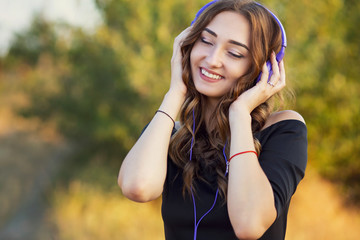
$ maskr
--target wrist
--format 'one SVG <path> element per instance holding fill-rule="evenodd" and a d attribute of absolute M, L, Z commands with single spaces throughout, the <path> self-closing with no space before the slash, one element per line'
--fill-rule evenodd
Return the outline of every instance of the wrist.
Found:
<path fill-rule="evenodd" d="M 170 88 L 166 94 L 165 93 L 165 98 L 169 98 L 173 101 L 181 105 L 182 105 L 185 100 L 186 94 L 187 93 L 183 93 L 180 91 L 178 91 L 174 89 Z"/>
<path fill-rule="evenodd" d="M 165 95 L 162 102 L 161 107 L 160 105 L 159 110 L 161 110 L 165 112 L 171 116 L 171 118 L 175 120 L 180 110 L 182 105 L 185 100 L 185 96 L 174 91 L 169 90 Z"/>
<path fill-rule="evenodd" d="M 251 125 L 251 121 L 252 119 L 250 114 L 246 109 L 242 109 L 238 108 L 239 109 L 229 109 L 229 122 L 230 128 L 234 128 L 236 126 L 244 126 L 244 124 L 246 124 Z"/>

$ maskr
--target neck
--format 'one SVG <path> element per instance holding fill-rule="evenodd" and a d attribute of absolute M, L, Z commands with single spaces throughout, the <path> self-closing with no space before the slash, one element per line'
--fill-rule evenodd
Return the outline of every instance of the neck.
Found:
<path fill-rule="evenodd" d="M 205 109 L 203 110 L 204 112 L 206 127 L 208 132 L 210 132 L 211 131 L 213 127 L 211 123 L 211 119 L 213 112 L 214 114 L 215 109 L 219 102 L 219 99 L 211 98 L 204 96 L 205 104 Z"/>

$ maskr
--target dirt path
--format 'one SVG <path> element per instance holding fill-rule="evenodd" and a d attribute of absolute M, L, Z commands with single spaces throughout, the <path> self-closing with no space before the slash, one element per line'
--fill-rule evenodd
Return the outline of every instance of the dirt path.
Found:
<path fill-rule="evenodd" d="M 44 216 L 47 205 L 47 197 L 45 193 L 51 185 L 53 178 L 64 163 L 72 150 L 61 141 L 51 130 L 39 127 L 39 124 L 35 121 L 28 121 L 14 116 L 5 108 L 0 109 L 0 220 L 0 239 L 12 240 L 13 239 L 50 239 L 39 236 L 45 234 L 51 234 L 50 229 L 53 229 L 44 220 Z"/>

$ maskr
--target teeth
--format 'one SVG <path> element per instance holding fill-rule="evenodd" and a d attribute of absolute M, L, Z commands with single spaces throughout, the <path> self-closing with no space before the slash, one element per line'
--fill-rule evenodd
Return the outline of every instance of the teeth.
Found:
<path fill-rule="evenodd" d="M 218 75 L 212 74 L 203 69 L 201 70 L 202 74 L 203 74 L 208 77 L 214 79 L 218 80 L 222 78 L 222 77 Z"/>

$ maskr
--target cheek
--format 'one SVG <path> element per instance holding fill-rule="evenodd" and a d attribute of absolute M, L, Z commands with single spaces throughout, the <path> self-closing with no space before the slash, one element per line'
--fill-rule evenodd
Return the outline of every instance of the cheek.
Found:
<path fill-rule="evenodd" d="M 230 80 L 227 85 L 227 87 L 232 88 L 234 87 L 241 77 L 248 73 L 250 64 L 245 63 L 241 63 L 243 64 L 237 64 L 232 66 L 231 70 L 229 69 L 228 68 L 229 76 L 229 80 Z"/>
<path fill-rule="evenodd" d="M 197 61 L 199 57 L 199 51 L 198 47 L 195 46 L 197 45 L 195 45 L 192 50 L 190 54 L 190 63 L 191 65 L 196 64 Z"/>
<path fill-rule="evenodd" d="M 238 79 L 243 76 L 249 72 L 251 66 L 251 62 L 249 61 L 243 61 L 239 64 L 234 65 L 231 67 L 232 71 L 231 69 L 232 74 L 231 74 L 233 79 Z"/>
<path fill-rule="evenodd" d="M 233 89 L 236 85 L 238 81 L 238 79 L 234 79 L 232 82 L 227 85 L 226 93 L 227 92 L 228 92 Z"/>

